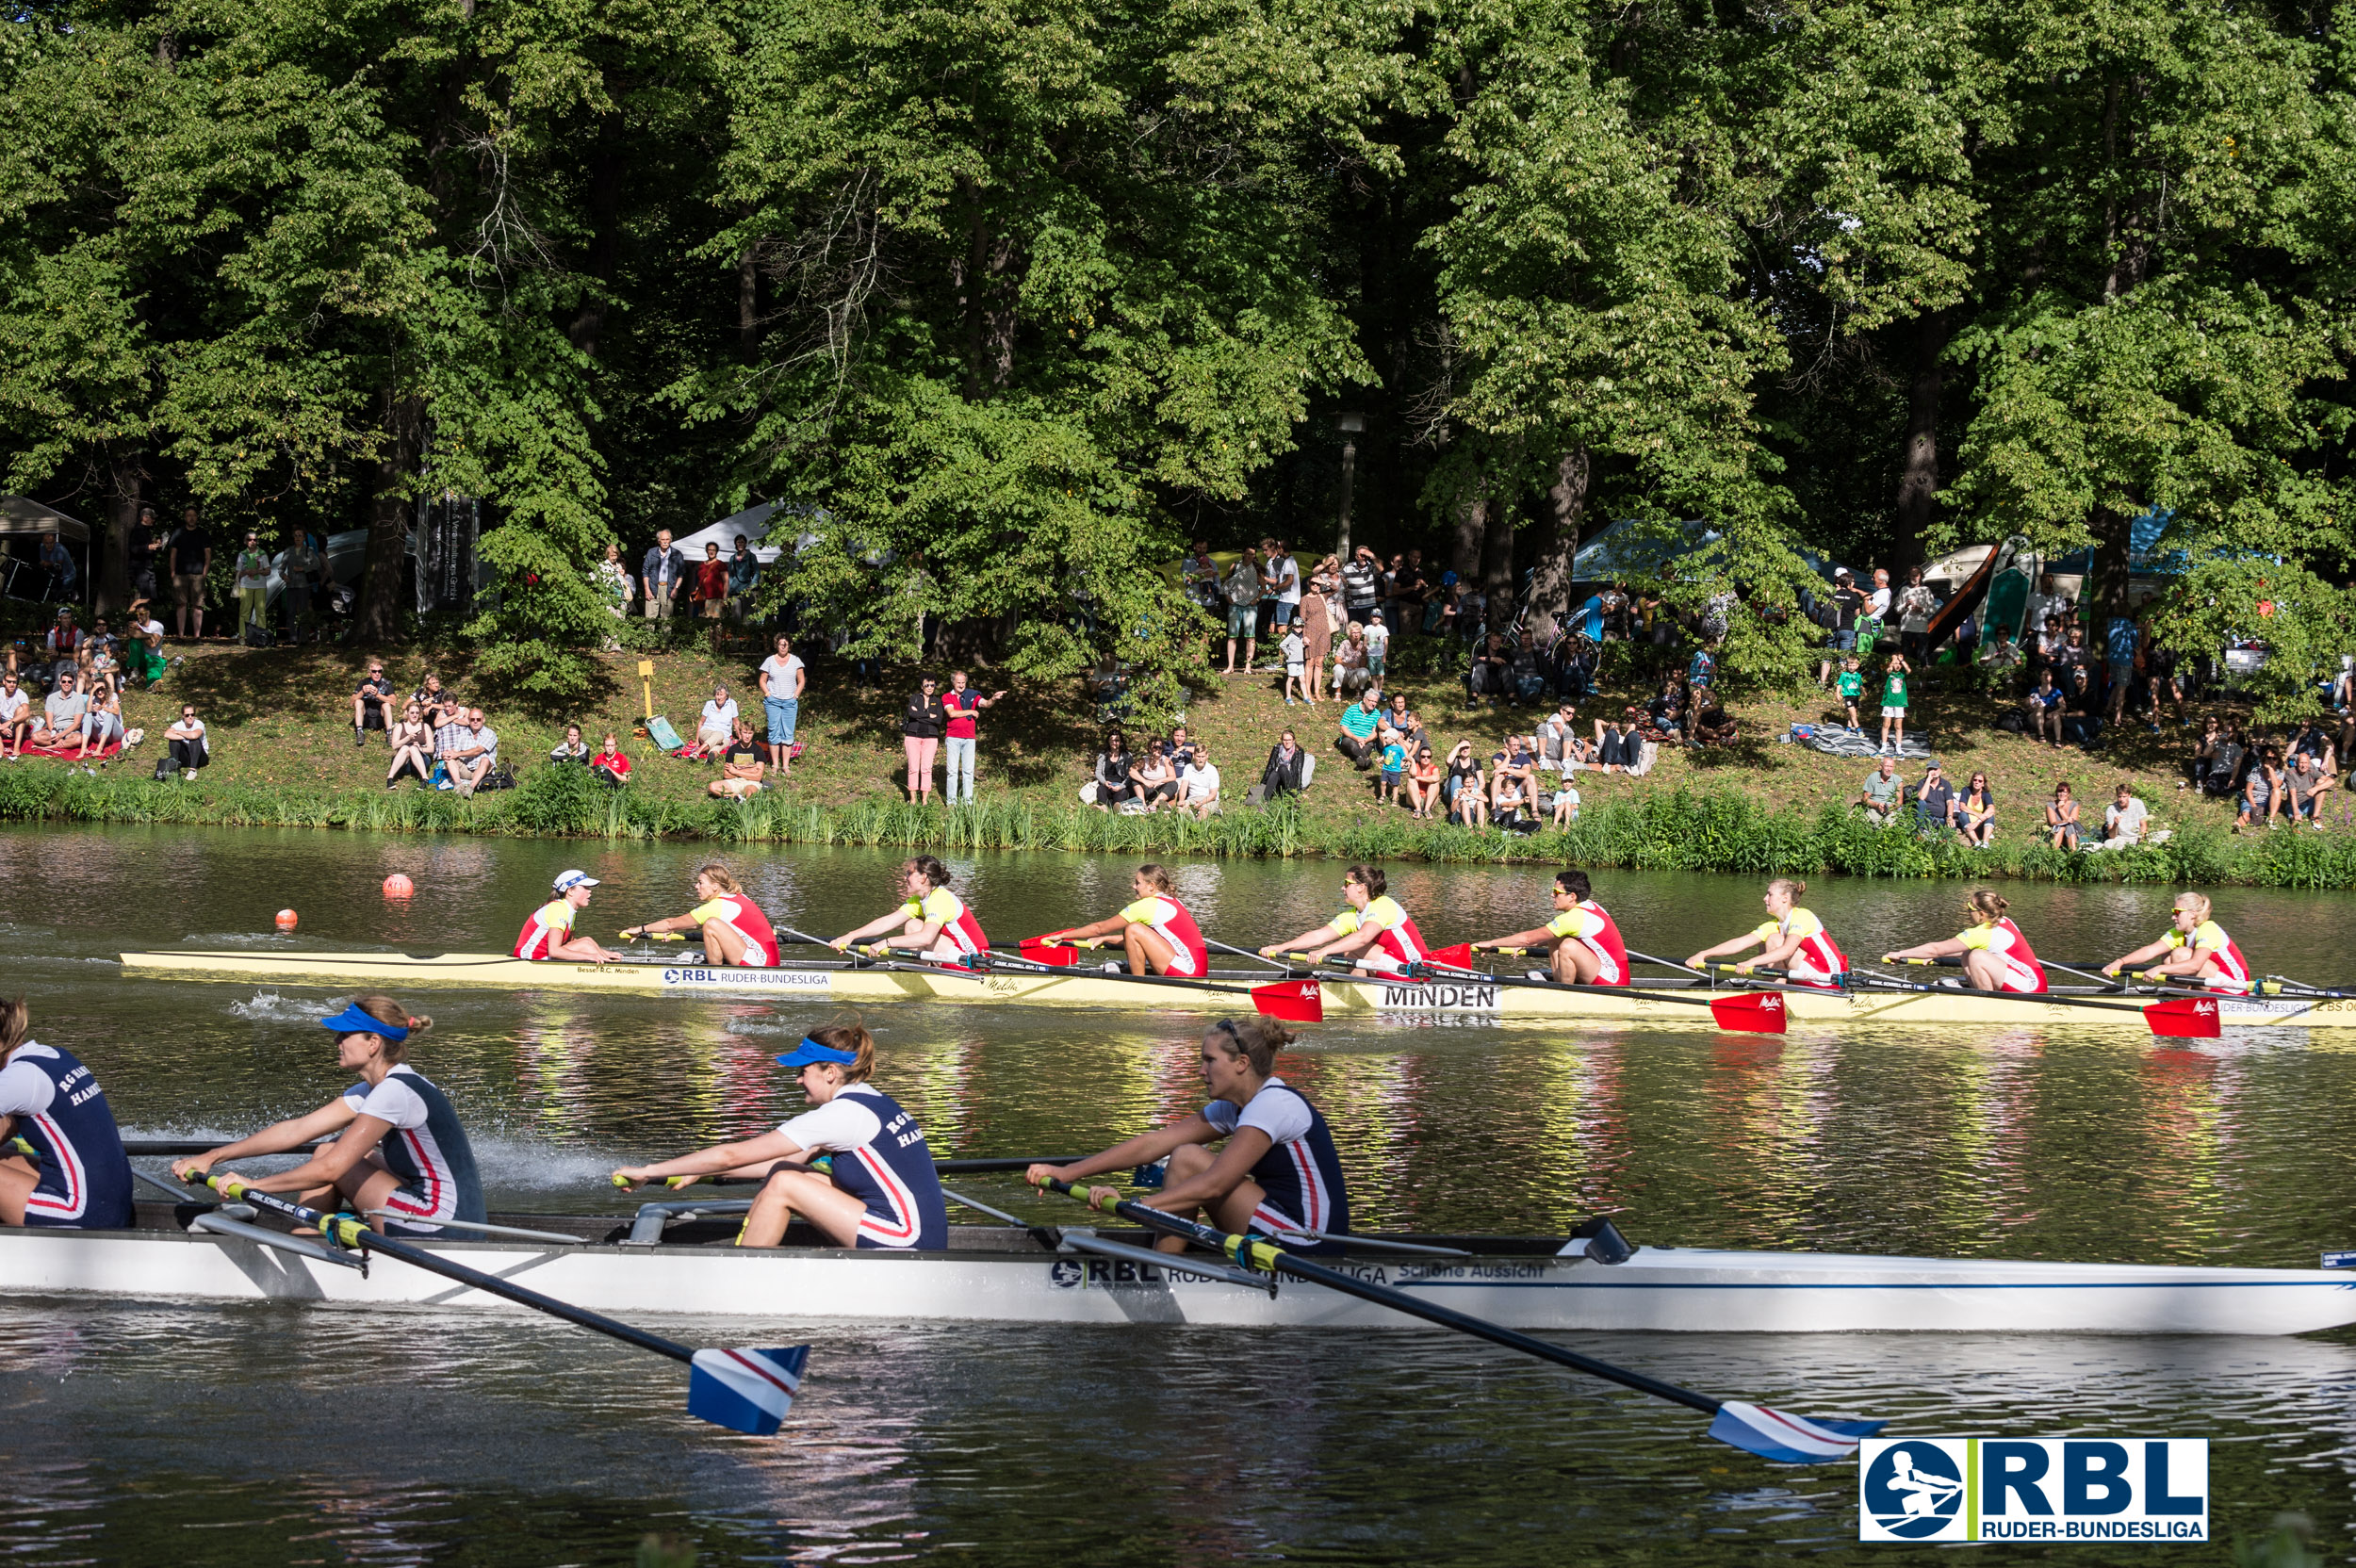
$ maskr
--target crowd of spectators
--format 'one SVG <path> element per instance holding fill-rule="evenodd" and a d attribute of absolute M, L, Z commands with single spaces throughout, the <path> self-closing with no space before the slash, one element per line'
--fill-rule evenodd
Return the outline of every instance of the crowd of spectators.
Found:
<path fill-rule="evenodd" d="M 1985 772 L 1973 771 L 1959 787 L 1935 759 L 1924 763 L 1921 776 L 1910 784 L 1901 773 L 1898 759 L 1883 755 L 1850 804 L 1870 823 L 1882 827 L 1909 827 L 1927 838 L 1952 834 L 1972 848 L 1992 847 L 1999 822 L 1997 794 Z M 2116 787 L 2114 801 L 2103 809 L 2102 831 L 2096 835 L 2083 818 L 2070 783 L 2059 781 L 2032 825 L 2042 840 L 2063 850 L 2112 851 L 2167 840 L 2170 830 L 2154 826 L 2147 805 L 2123 779 Z"/>

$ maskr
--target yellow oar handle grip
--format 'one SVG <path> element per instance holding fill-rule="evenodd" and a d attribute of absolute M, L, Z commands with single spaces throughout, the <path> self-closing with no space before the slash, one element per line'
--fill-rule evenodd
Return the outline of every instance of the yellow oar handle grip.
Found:
<path fill-rule="evenodd" d="M 703 1180 L 703 1176 L 691 1174 L 663 1178 L 664 1185 L 670 1190 L 679 1190 L 696 1184 Z"/>

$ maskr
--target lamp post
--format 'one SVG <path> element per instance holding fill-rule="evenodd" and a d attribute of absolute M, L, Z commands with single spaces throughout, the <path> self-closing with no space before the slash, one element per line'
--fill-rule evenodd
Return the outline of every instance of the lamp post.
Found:
<path fill-rule="evenodd" d="M 1351 559 L 1350 518 L 1356 449 L 1354 437 L 1365 430 L 1364 415 L 1351 412 L 1337 415 L 1336 427 L 1346 435 L 1343 449 L 1337 550 L 1337 559 L 1345 564 Z"/>

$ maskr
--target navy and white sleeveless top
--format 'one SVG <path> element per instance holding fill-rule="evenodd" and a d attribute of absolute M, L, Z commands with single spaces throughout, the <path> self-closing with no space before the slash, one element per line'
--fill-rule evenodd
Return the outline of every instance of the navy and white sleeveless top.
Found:
<path fill-rule="evenodd" d="M 68 1052 L 26 1040 L 9 1057 L 0 1072 L 0 1114 L 15 1118 L 15 1132 L 36 1149 L 40 1167 L 38 1183 L 26 1200 L 25 1224 L 29 1228 L 124 1229 L 133 1225 L 132 1172 L 105 1095 L 89 1069 Z"/>
<path fill-rule="evenodd" d="M 1314 1105 L 1279 1077 L 1270 1077 L 1245 1107 L 1221 1099 L 1204 1105 L 1202 1115 L 1225 1135 L 1248 1126 L 1265 1134 L 1273 1145 L 1249 1173 L 1265 1194 L 1252 1219 L 1252 1227 L 1301 1252 L 1341 1252 L 1339 1243 L 1285 1239 L 1304 1228 L 1344 1235 L 1350 1232 L 1350 1210 L 1345 1180 L 1328 1125 Z"/>
<path fill-rule="evenodd" d="M 487 1217 L 475 1160 L 466 1134 L 446 1094 L 406 1064 L 397 1066 L 373 1088 L 363 1081 L 346 1091 L 343 1099 L 356 1113 L 380 1119 L 391 1124 L 378 1148 L 384 1164 L 401 1183 L 384 1206 L 401 1217 L 384 1217 L 387 1234 L 428 1235 L 439 1233 L 441 1219 L 484 1220 Z"/>
<path fill-rule="evenodd" d="M 831 1178 L 837 1187 L 860 1199 L 866 1209 L 857 1231 L 856 1245 L 863 1249 L 944 1250 L 948 1241 L 945 1201 L 924 1136 L 913 1116 L 872 1084 L 847 1084 L 826 1103 L 783 1123 L 777 1130 L 805 1151 L 833 1154 Z"/>

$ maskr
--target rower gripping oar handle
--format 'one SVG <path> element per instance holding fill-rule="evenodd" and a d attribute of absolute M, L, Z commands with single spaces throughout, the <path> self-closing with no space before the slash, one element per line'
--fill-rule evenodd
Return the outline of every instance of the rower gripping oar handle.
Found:
<path fill-rule="evenodd" d="M 1240 1266 L 1272 1274 L 1277 1272 L 1284 1250 L 1272 1242 L 1257 1236 L 1226 1234 L 1108 1193 L 1104 1201 L 1094 1201 L 1086 1190 L 1056 1178 L 1033 1178 L 1035 1185 L 1075 1198 L 1086 1206 L 1154 1228 L 1182 1234 L 1220 1253 Z"/>

